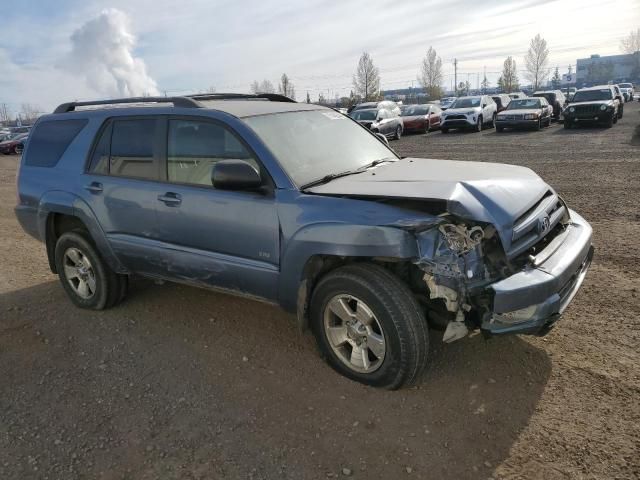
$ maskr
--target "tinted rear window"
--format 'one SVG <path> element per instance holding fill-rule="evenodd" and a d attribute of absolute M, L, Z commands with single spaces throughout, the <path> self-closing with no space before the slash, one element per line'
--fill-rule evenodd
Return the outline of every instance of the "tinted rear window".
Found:
<path fill-rule="evenodd" d="M 56 165 L 72 141 L 87 123 L 87 119 L 74 119 L 70 120 L 48 121 L 38 123 L 31 137 L 25 161 L 25 165 L 42 167 L 52 167 Z"/>

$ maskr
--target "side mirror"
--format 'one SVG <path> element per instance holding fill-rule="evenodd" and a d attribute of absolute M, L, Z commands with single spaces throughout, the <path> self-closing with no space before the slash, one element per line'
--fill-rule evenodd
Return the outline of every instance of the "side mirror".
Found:
<path fill-rule="evenodd" d="M 386 145 L 388 148 L 389 146 L 389 142 L 387 138 L 384 134 L 378 133 L 375 134 L 375 135 L 378 139 L 380 141 Z"/>
<path fill-rule="evenodd" d="M 226 190 L 248 190 L 257 188 L 262 185 L 262 181 L 259 172 L 251 165 L 248 162 L 240 160 L 221 160 L 216 163 L 212 169 L 211 177 L 214 188 Z"/>

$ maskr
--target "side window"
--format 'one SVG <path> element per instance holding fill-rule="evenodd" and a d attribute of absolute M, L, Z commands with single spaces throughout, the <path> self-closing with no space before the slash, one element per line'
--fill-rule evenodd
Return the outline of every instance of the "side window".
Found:
<path fill-rule="evenodd" d="M 110 175 L 156 180 L 158 176 L 158 170 L 155 152 L 157 124 L 157 119 L 132 119 L 114 120 L 112 125 L 111 146 L 109 168 Z"/>
<path fill-rule="evenodd" d="M 212 185 L 211 176 L 212 169 L 216 162 L 223 160 L 237 159 L 246 161 L 259 171 L 258 163 L 233 133 L 223 126 L 215 123 L 196 120 L 177 120 L 169 120 L 168 131 L 167 160 L 167 179 L 171 182 L 210 186 Z"/>
<path fill-rule="evenodd" d="M 25 165 L 43 167 L 52 167 L 56 165 L 72 141 L 88 122 L 86 119 L 74 119 L 70 120 L 46 121 L 38 123 L 32 135 L 25 160 Z"/>

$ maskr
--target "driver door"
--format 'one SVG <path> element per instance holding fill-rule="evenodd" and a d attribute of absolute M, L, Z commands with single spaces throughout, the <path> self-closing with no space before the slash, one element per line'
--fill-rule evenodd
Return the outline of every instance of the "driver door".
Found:
<path fill-rule="evenodd" d="M 167 119 L 167 142 L 163 165 L 163 193 L 158 197 L 156 207 L 157 215 L 156 236 L 162 243 L 162 257 L 166 273 L 171 279 L 229 290 L 275 301 L 277 296 L 276 288 L 279 268 L 279 222 L 274 197 L 270 189 L 249 191 L 220 190 L 213 187 L 211 178 L 213 166 L 220 160 L 243 160 L 255 167 L 265 180 L 268 178 L 257 158 L 235 133 L 222 123 L 201 117 L 195 118 L 175 116 Z"/>

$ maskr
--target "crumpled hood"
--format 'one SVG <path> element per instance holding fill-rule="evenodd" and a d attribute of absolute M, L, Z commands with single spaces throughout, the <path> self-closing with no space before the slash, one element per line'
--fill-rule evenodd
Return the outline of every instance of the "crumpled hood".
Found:
<path fill-rule="evenodd" d="M 505 247 L 511 244 L 511 232 L 515 221 L 539 201 L 551 188 L 536 174 L 528 168 L 504 164 L 412 158 L 406 158 L 395 162 L 384 164 L 362 173 L 341 177 L 306 190 L 311 193 L 327 195 L 382 198 L 413 199 L 446 201 L 447 212 L 465 219 L 491 223 L 496 227 Z"/>

